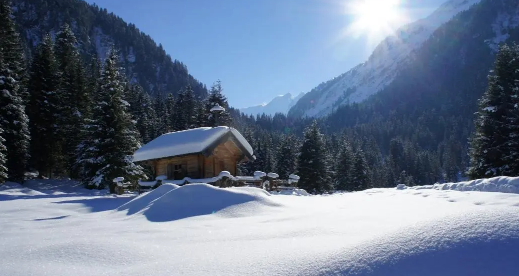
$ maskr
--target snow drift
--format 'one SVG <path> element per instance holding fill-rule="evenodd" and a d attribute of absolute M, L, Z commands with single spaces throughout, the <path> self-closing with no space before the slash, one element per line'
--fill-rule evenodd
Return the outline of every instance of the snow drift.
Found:
<path fill-rule="evenodd" d="M 507 177 L 503 176 L 501 177 L 497 177 L 486 179 L 481 179 L 475 180 L 456 183 L 435 184 L 433 185 L 413 187 L 412 189 L 418 189 L 416 190 L 425 189 L 448 190 L 467 191 L 497 192 L 506 193 L 514 193 L 519 194 L 519 177 Z"/>
<path fill-rule="evenodd" d="M 44 193 L 25 187 L 17 183 L 11 182 L 7 182 L 2 185 L 0 185 L 0 192 L 4 192 L 5 195 L 14 196 L 28 196 L 41 195 L 45 195 Z"/>
<path fill-rule="evenodd" d="M 157 189 L 137 198 L 118 208 L 118 212 L 128 210 L 127 215 L 140 214 L 144 215 L 149 221 L 158 222 L 162 222 L 178 220 L 191 217 L 217 213 L 227 208 L 227 214 L 234 215 L 240 214 L 240 211 L 251 211 L 251 205 L 259 206 L 279 206 L 271 197 L 269 193 L 263 190 L 255 188 L 233 188 L 225 189 L 219 188 L 206 184 L 191 184 L 180 187 L 176 185 L 165 184 Z M 248 206 L 239 206 L 247 202 Z"/>
<path fill-rule="evenodd" d="M 479 276 L 487 276 L 491 275 L 510 276 L 516 275 L 519 267 L 519 217 L 516 210 L 487 210 L 472 214 L 465 214 L 461 216 L 453 216 L 429 223 L 425 223 L 409 228 L 404 232 L 398 232 L 374 239 L 359 246 L 336 253 L 334 256 L 322 261 L 321 268 L 304 271 L 300 274 L 327 275 L 356 275 L 385 276 L 389 275 L 454 276 L 464 275 Z"/>
<path fill-rule="evenodd" d="M 174 184 L 164 184 L 159 187 L 151 192 L 145 193 L 139 196 L 127 203 L 117 208 L 117 211 L 127 211 L 127 215 L 132 215 L 140 211 L 150 205 L 150 204 L 163 196 L 173 190 L 179 188 L 179 186 Z"/>

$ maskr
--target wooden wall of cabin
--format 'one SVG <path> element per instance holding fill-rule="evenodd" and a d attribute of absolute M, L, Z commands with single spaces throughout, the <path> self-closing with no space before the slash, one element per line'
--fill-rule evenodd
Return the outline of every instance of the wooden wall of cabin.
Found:
<path fill-rule="evenodd" d="M 172 166 L 177 165 L 182 165 L 185 171 L 186 177 L 195 178 L 201 178 L 201 170 L 199 160 L 199 155 L 195 154 L 196 155 L 191 155 L 179 157 L 170 158 L 157 160 L 155 166 L 155 171 L 156 175 L 165 175 L 172 179 L 171 174 L 168 176 L 168 165 L 171 164 Z"/>
<path fill-rule="evenodd" d="M 208 158 L 212 159 L 210 162 L 213 166 L 214 175 L 218 175 L 222 171 L 229 171 L 232 175 L 236 175 L 237 169 L 237 163 L 241 155 L 241 152 L 237 146 L 231 141 L 228 141 L 222 144 L 221 144 L 213 151 L 213 155 Z M 206 165 L 206 175 L 208 170 Z"/>
<path fill-rule="evenodd" d="M 241 152 L 237 146 L 232 141 L 228 141 L 216 147 L 211 156 L 207 157 L 200 154 L 188 155 L 187 156 L 161 159 L 153 161 L 149 161 L 148 163 L 155 171 L 155 176 L 164 175 L 168 176 L 168 164 L 179 165 L 185 166 L 186 170 L 186 176 L 194 179 L 201 178 L 209 178 L 217 176 L 222 171 L 229 171 L 232 175 L 236 175 L 237 171 L 237 164 L 240 160 L 241 156 Z"/>

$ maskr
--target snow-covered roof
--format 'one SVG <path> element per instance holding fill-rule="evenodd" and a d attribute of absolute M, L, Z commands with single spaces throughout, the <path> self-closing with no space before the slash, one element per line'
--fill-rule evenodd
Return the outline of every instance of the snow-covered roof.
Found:
<path fill-rule="evenodd" d="M 176 132 L 167 133 L 162 135 L 143 146 L 134 153 L 134 162 L 144 161 L 183 155 L 201 153 L 218 142 L 218 140 L 228 134 L 232 135 L 237 143 L 237 146 L 243 149 L 245 154 L 249 156 L 253 156 L 253 150 L 251 146 L 241 134 L 240 132 L 232 128 L 224 126 L 210 128 L 210 127 L 199 128 Z"/>

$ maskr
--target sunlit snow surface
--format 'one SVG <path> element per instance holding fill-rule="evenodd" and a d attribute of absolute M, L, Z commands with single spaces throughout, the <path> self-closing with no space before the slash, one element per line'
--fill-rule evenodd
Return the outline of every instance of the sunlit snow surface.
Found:
<path fill-rule="evenodd" d="M 427 189 L 374 189 L 363 192 L 318 196 L 271 195 L 263 191 L 252 188 L 219 189 L 205 185 L 189 185 L 181 187 L 167 185 L 137 198 L 131 195 L 117 196 L 106 195 L 104 191 L 90 191 L 71 186 L 74 182 L 32 181 L 25 188 L 13 183 L 0 188 L 0 275 L 282 275 L 518 275 L 519 265 L 519 194 Z"/>

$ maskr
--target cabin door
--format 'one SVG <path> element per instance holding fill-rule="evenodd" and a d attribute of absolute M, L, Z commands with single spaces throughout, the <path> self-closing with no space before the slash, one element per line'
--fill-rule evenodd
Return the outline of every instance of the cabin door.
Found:
<path fill-rule="evenodd" d="M 167 175 L 168 179 L 179 180 L 181 180 L 185 178 L 186 176 L 187 165 L 181 164 L 170 163 L 167 167 Z"/>

